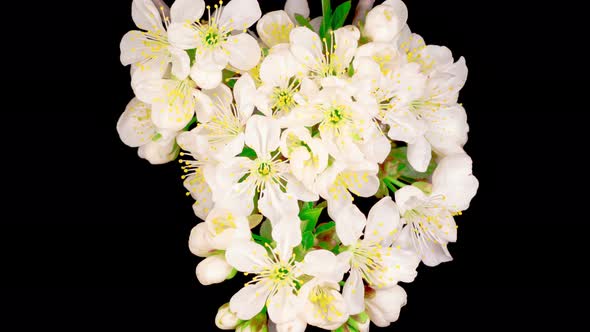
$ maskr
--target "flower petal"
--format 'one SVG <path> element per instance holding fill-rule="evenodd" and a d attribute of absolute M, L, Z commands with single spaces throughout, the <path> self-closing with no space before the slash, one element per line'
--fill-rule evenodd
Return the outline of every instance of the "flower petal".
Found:
<path fill-rule="evenodd" d="M 258 0 L 231 0 L 223 9 L 219 21 L 220 25 L 227 25 L 236 30 L 246 30 L 260 19 L 262 14 Z"/>
<path fill-rule="evenodd" d="M 258 203 L 259 211 L 270 220 L 273 226 L 281 220 L 282 218 L 297 215 L 299 210 L 296 197 L 289 193 L 284 193 L 276 183 L 268 183 L 262 192 Z"/>
<path fill-rule="evenodd" d="M 374 291 L 374 296 L 365 298 L 366 310 L 372 322 L 379 327 L 386 327 L 390 325 L 390 323 L 397 321 L 402 307 L 407 303 L 407 295 L 403 288 L 397 285 L 393 287 L 385 289 L 379 289 Z"/>
<path fill-rule="evenodd" d="M 348 263 L 341 260 L 328 250 L 321 249 L 308 252 L 303 260 L 301 269 L 303 273 L 318 278 L 319 280 L 337 283 L 343 279 L 344 273 L 348 272 L 350 267 Z"/>
<path fill-rule="evenodd" d="M 389 196 L 383 198 L 373 206 L 369 212 L 363 241 L 368 241 L 374 243 L 379 243 L 385 247 L 389 246 L 393 241 L 393 237 L 401 228 L 400 215 L 397 206 Z"/>
<path fill-rule="evenodd" d="M 188 77 L 191 68 L 190 63 L 190 59 L 188 55 L 184 50 L 174 47 L 170 46 L 168 49 L 170 53 L 172 65 L 172 74 L 178 79 L 183 80 Z"/>
<path fill-rule="evenodd" d="M 409 185 L 400 189 L 395 192 L 395 201 L 399 209 L 401 215 L 404 215 L 408 210 L 412 210 L 417 206 L 422 204 L 427 200 L 427 196 L 421 190 L 413 186 Z"/>
<path fill-rule="evenodd" d="M 137 27 L 143 30 L 155 32 L 160 31 L 160 32 L 165 30 L 162 24 L 160 13 L 154 4 L 151 0 L 133 0 L 132 7 L 132 18 Z"/>
<path fill-rule="evenodd" d="M 214 69 L 202 68 L 195 64 L 191 69 L 190 76 L 200 88 L 205 89 L 213 89 L 220 85 L 222 81 L 222 71 Z"/>
<path fill-rule="evenodd" d="M 123 143 L 131 147 L 138 147 L 151 141 L 152 137 L 156 134 L 156 129 L 151 120 L 151 110 L 149 106 L 138 99 L 134 98 L 129 103 L 117 123 L 117 131 Z"/>
<path fill-rule="evenodd" d="M 426 137 L 432 146 L 433 150 L 442 156 L 464 152 L 462 148 L 467 141 L 468 137 L 469 127 L 467 121 L 467 116 L 464 108 L 458 104 L 453 106 L 440 108 L 431 114 L 427 113 L 428 129 Z"/>
<path fill-rule="evenodd" d="M 272 237 L 277 243 L 276 251 L 278 251 L 280 259 L 286 262 L 291 258 L 292 249 L 300 244 L 302 239 L 300 225 L 301 227 L 301 222 L 298 216 L 296 215 L 287 216 L 282 218 L 273 225 Z"/>
<path fill-rule="evenodd" d="M 174 46 L 178 48 L 186 50 L 196 48 L 199 44 L 199 39 L 198 33 L 191 25 L 184 22 L 174 22 L 169 25 L 168 30 L 168 38 L 170 43 Z"/>
<path fill-rule="evenodd" d="M 475 195 L 479 186 L 479 182 L 472 172 L 472 159 L 466 154 L 458 154 L 443 158 L 439 163 L 433 175 L 433 194 L 441 194 L 445 196 L 444 204 L 453 212 L 462 211 L 468 209 L 471 200 Z"/>
<path fill-rule="evenodd" d="M 287 0 L 284 8 L 286 13 L 288 14 L 292 22 L 297 22 L 295 18 L 295 14 L 299 14 L 305 18 L 309 18 L 310 12 L 310 8 L 307 0 Z"/>
<path fill-rule="evenodd" d="M 267 47 L 271 48 L 278 44 L 289 43 L 289 35 L 294 26 L 293 22 L 289 17 L 285 11 L 279 10 L 265 14 L 258 22 L 256 28 L 260 39 L 265 43 Z"/>
<path fill-rule="evenodd" d="M 347 305 L 349 314 L 352 315 L 358 314 L 364 310 L 364 287 L 361 275 L 358 269 L 352 269 L 350 274 L 343 288 L 342 294 Z"/>
<path fill-rule="evenodd" d="M 192 23 L 198 21 L 203 15 L 205 8 L 205 2 L 202 0 L 176 0 L 171 7 L 170 10 L 171 21 L 181 23 Z"/>
<path fill-rule="evenodd" d="M 262 281 L 252 285 L 247 285 L 235 294 L 232 297 L 230 301 L 230 310 L 235 313 L 240 320 L 248 320 L 252 318 L 262 310 L 271 291 L 268 284 L 264 281 Z"/>
<path fill-rule="evenodd" d="M 249 119 L 253 112 L 254 111 L 256 94 L 256 86 L 254 81 L 248 73 L 244 73 L 236 82 L 233 89 L 234 97 L 238 110 L 244 122 Z"/>
<path fill-rule="evenodd" d="M 407 157 L 410 164 L 416 171 L 420 172 L 424 172 L 427 170 L 431 160 L 432 153 L 430 144 L 424 136 L 419 136 L 416 141 L 412 143 L 408 143 L 407 153 Z"/>
<path fill-rule="evenodd" d="M 229 53 L 229 63 L 234 67 L 242 71 L 247 71 L 255 67 L 259 63 L 261 56 L 261 50 L 257 41 L 251 36 L 245 33 L 241 33 L 230 37 L 224 46 Z"/>
<path fill-rule="evenodd" d="M 372 9 L 367 15 L 364 28 L 365 35 L 372 41 L 377 42 L 382 42 L 386 43 L 395 41 L 405 25 L 408 17 L 408 12 L 406 7 L 402 1 L 396 0 L 392 1 L 389 1 Z"/>
<path fill-rule="evenodd" d="M 225 254 L 227 262 L 239 271 L 249 273 L 258 273 L 270 264 L 266 249 L 260 245 L 253 242 L 245 241 L 238 241 L 228 248 Z"/>
<path fill-rule="evenodd" d="M 293 309 L 295 306 L 296 296 L 290 286 L 284 286 L 279 288 L 275 294 L 271 294 L 267 304 L 268 314 L 270 318 L 274 323 L 279 324 L 285 323 L 290 321 L 296 318 L 297 312 Z"/>
<path fill-rule="evenodd" d="M 357 242 L 363 233 L 363 230 L 366 224 L 366 218 L 356 205 L 351 203 L 339 209 L 339 210 L 334 218 L 336 225 L 336 232 L 343 245 L 350 245 Z"/>
<path fill-rule="evenodd" d="M 210 255 L 214 250 L 209 241 L 208 234 L 207 225 L 203 222 L 202 222 L 193 227 L 190 233 L 189 241 L 188 245 L 191 252 L 195 255 L 201 257 L 206 257 Z"/>
<path fill-rule="evenodd" d="M 227 263 L 225 259 L 222 255 L 214 255 L 206 258 L 199 263 L 196 268 L 196 272 L 197 278 L 201 284 L 206 286 L 209 285 L 220 283 L 226 280 L 226 279 L 233 269 L 232 266 Z"/>
<path fill-rule="evenodd" d="M 305 27 L 297 27 L 290 32 L 290 39 L 291 51 L 298 61 L 309 68 L 319 68 L 321 59 L 323 58 L 322 48 L 322 44 L 319 36 L 314 32 Z"/>
<path fill-rule="evenodd" d="M 270 118 L 258 115 L 254 115 L 248 120 L 245 131 L 246 138 L 244 143 L 256 151 L 258 158 L 270 158 L 270 153 L 278 148 L 280 144 L 280 127 L 276 121 Z"/>

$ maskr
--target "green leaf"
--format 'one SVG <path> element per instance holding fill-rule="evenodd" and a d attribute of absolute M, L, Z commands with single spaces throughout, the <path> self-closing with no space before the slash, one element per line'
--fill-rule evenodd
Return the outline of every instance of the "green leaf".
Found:
<path fill-rule="evenodd" d="M 233 79 L 236 73 L 230 70 L 224 69 L 222 72 L 222 82 L 223 82 L 228 86 L 233 89 L 234 85 L 235 85 L 236 79 Z"/>
<path fill-rule="evenodd" d="M 255 242 L 260 244 L 263 245 L 265 244 L 263 243 L 267 243 L 269 244 L 273 242 L 271 240 L 256 234 L 252 234 L 252 236 Z"/>
<path fill-rule="evenodd" d="M 331 26 L 332 16 L 331 5 L 330 0 L 322 0 L 322 10 L 323 16 L 322 23 L 320 27 L 320 36 L 323 40 L 325 37 L 327 41 L 330 37 Z M 327 44 L 330 45 L 330 43 Z"/>
<path fill-rule="evenodd" d="M 251 159 L 255 159 L 257 156 L 256 152 L 252 149 L 248 147 L 244 147 L 243 151 L 239 155 L 239 156 L 244 157 L 250 158 Z"/>
<path fill-rule="evenodd" d="M 194 64 L 196 56 L 196 47 L 195 49 L 191 49 L 187 50 L 186 51 L 189 57 L 190 61 L 190 65 L 192 66 Z"/>
<path fill-rule="evenodd" d="M 315 232 L 316 234 L 317 235 L 329 231 L 335 227 L 335 222 L 333 221 L 331 221 L 327 223 L 324 223 L 318 226 Z"/>
<path fill-rule="evenodd" d="M 299 217 L 302 221 L 302 231 L 307 232 L 311 232 L 314 230 L 318 220 L 324 208 L 325 207 L 317 207 L 315 208 L 314 208 L 302 211 L 299 213 Z"/>
<path fill-rule="evenodd" d="M 302 234 L 302 240 L 301 244 L 303 249 L 306 250 L 307 250 L 313 247 L 315 238 L 312 232 L 308 231 L 307 231 Z"/>
<path fill-rule="evenodd" d="M 197 122 L 197 120 L 196 116 L 193 116 L 193 117 L 189 123 L 183 128 L 183 131 L 189 131 L 191 126 Z"/>
<path fill-rule="evenodd" d="M 267 219 L 261 224 L 260 231 L 260 236 L 261 236 L 267 239 L 272 239 L 272 225 L 269 219 Z"/>
<path fill-rule="evenodd" d="M 338 6 L 335 10 L 332 17 L 331 22 L 332 29 L 336 30 L 337 29 L 343 26 L 350 11 L 351 7 L 351 1 L 347 1 Z"/>
<path fill-rule="evenodd" d="M 314 30 L 308 18 L 306 18 L 299 14 L 295 14 L 295 18 L 297 22 L 300 26 L 306 27 L 313 31 L 315 31 Z"/>

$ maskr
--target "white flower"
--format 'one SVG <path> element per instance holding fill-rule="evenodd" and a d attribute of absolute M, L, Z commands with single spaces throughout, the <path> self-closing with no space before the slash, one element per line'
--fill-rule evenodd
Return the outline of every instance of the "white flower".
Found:
<path fill-rule="evenodd" d="M 262 62 L 260 68 L 260 73 L 261 85 L 258 89 L 256 101 L 257 108 L 265 115 L 277 119 L 282 127 L 286 127 L 290 125 L 290 116 L 292 111 L 298 106 L 305 104 L 311 95 L 317 92 L 317 87 L 311 80 L 304 76 L 306 71 L 297 61 L 290 52 L 287 44 L 281 44 L 271 49 L 270 53 Z"/>
<path fill-rule="evenodd" d="M 117 123 L 117 131 L 123 143 L 131 147 L 139 147 L 138 153 L 140 157 L 146 159 L 153 164 L 162 164 L 174 160 L 178 154 L 178 149 L 175 143 L 176 132 L 164 130 L 158 130 L 151 120 L 151 108 L 146 104 L 134 97 L 129 103 Z"/>
<path fill-rule="evenodd" d="M 333 32 L 331 45 L 325 45 L 327 41 L 322 41 L 317 33 L 305 27 L 298 27 L 292 30 L 290 34 L 290 47 L 291 51 L 298 61 L 308 69 L 312 78 L 320 80 L 327 77 L 346 77 L 352 60 L 356 51 L 360 34 L 357 28 L 353 26 L 345 26 L 338 29 Z"/>
<path fill-rule="evenodd" d="M 256 27 L 258 35 L 264 44 L 269 48 L 271 48 L 277 45 L 285 43 L 289 44 L 289 36 L 291 31 L 295 26 L 295 20 L 290 18 L 287 12 L 281 10 L 266 13 L 258 22 Z"/>
<path fill-rule="evenodd" d="M 386 139 L 384 150 L 387 152 L 383 155 L 379 154 L 374 160 L 372 153 L 365 154 L 367 144 L 384 143 L 378 139 L 381 134 L 372 119 L 372 114 L 377 113 L 377 107 L 371 108 L 371 106 L 356 100 L 349 89 L 332 86 L 324 88 L 318 93 L 313 96 L 305 106 L 297 108 L 294 112 L 293 119 L 295 123 L 309 127 L 318 124 L 321 139 L 331 156 L 338 160 L 354 163 L 366 159 L 376 164 L 383 161 L 389 152 L 389 143 Z"/>
<path fill-rule="evenodd" d="M 336 219 L 336 231 L 342 243 L 349 247 L 346 251 L 340 254 L 350 262 L 351 270 L 343 290 L 343 295 L 347 302 L 348 308 L 351 315 L 364 311 L 364 289 L 363 278 L 372 288 L 387 288 L 396 285 L 398 281 L 412 282 L 417 274 L 416 269 L 421 260 L 412 252 L 390 247 L 398 230 L 401 226 L 398 209 L 389 196 L 382 199 L 372 207 L 367 218 L 363 215 L 357 207 L 351 204 L 340 210 Z M 361 239 L 364 227 L 364 237 Z"/>
<path fill-rule="evenodd" d="M 433 175 L 433 181 L 432 194 L 428 196 L 414 186 L 406 186 L 395 192 L 395 196 L 403 221 L 406 225 L 396 241 L 404 247 L 414 251 L 420 256 L 424 264 L 428 266 L 434 266 L 453 259 L 447 249 L 447 243 L 456 241 L 457 233 L 456 226 L 453 216 L 468 208 L 469 203 L 475 194 L 479 185 L 477 180 L 471 173 L 471 159 L 465 153 L 446 157 L 442 159 Z"/>
<path fill-rule="evenodd" d="M 424 41 L 419 35 L 411 34 L 400 42 L 400 50 L 408 62 L 418 64 L 422 73 L 428 77 L 422 96 L 412 101 L 410 110 L 426 123 L 427 129 L 425 135 L 434 151 L 443 156 L 458 153 L 464 153 L 462 148 L 467 141 L 467 135 L 469 128 L 465 111 L 461 105 L 457 104 L 459 93 L 466 81 L 468 70 L 463 56 L 455 63 L 451 51 L 445 47 L 433 45 L 426 45 Z"/>
<path fill-rule="evenodd" d="M 293 195 L 283 192 L 286 180 L 284 176 L 289 173 L 289 166 L 287 162 L 279 159 L 280 153 L 274 151 L 278 149 L 280 142 L 280 128 L 275 120 L 259 115 L 253 115 L 248 122 L 245 131 L 245 143 L 256 152 L 256 158 L 236 157 L 220 166 L 218 172 L 218 180 L 225 181 L 226 195 L 215 203 L 230 207 L 245 215 L 250 214 L 254 208 L 253 199 L 257 192 L 261 194 L 258 204 L 260 211 L 274 223 L 282 217 L 298 214 L 297 200 Z"/>
<path fill-rule="evenodd" d="M 220 161 L 226 161 L 242 152 L 244 145 L 246 123 L 254 111 L 254 100 L 256 92 L 255 84 L 249 74 L 244 74 L 237 81 L 232 92 L 226 85 L 221 84 L 215 89 L 196 92 L 197 100 L 197 116 L 199 123 L 197 127 L 192 130 L 200 144 L 197 148 L 202 155 Z"/>
<path fill-rule="evenodd" d="M 282 220 L 273 227 L 272 236 L 277 244 L 276 248 L 268 250 L 264 247 L 252 242 L 239 242 L 229 248 L 226 252 L 226 259 L 233 267 L 242 272 L 255 274 L 256 276 L 230 299 L 230 308 L 240 319 L 247 320 L 259 313 L 266 304 L 270 319 L 277 324 L 285 323 L 294 320 L 297 313 L 293 310 L 296 297 L 296 287 L 300 282 L 297 278 L 299 274 L 291 249 L 301 242 L 300 222 L 299 217 Z"/>
<path fill-rule="evenodd" d="M 261 17 L 261 11 L 257 0 L 232 0 L 224 7 L 222 1 L 215 5 L 215 12 L 211 16 L 211 8 L 207 5 L 208 19 L 206 23 L 201 22 L 201 17 L 204 13 L 205 5 L 203 0 L 184 0 L 191 3 L 192 9 L 183 15 L 183 22 L 173 22 L 169 28 L 169 36 L 172 44 L 182 49 L 196 49 L 195 61 L 190 74 L 200 88 L 213 89 L 222 82 L 222 70 L 227 67 L 228 63 L 235 68 L 242 71 L 248 71 L 258 64 L 261 54 L 260 48 L 256 40 L 245 31 Z"/>
<path fill-rule="evenodd" d="M 201 257 L 205 257 L 209 256 L 215 252 L 215 250 L 210 243 L 209 237 L 210 239 L 208 228 L 206 222 L 201 222 L 191 229 L 188 243 L 189 249 L 194 255 Z"/>
<path fill-rule="evenodd" d="M 130 31 L 123 38 L 120 45 L 121 53 L 120 59 L 123 65 L 133 65 L 133 80 L 134 82 L 146 79 L 158 79 L 163 77 L 167 70 L 171 62 L 172 64 L 172 74 L 178 77 L 186 77 L 190 69 L 190 60 L 188 54 L 184 51 L 171 45 L 168 39 L 168 34 L 165 27 L 162 24 L 162 18 L 159 11 L 151 0 L 134 0 L 132 4 L 132 17 L 137 27 L 146 31 Z M 171 8 L 174 13 L 179 13 L 179 7 L 183 7 L 187 1 L 177 0 Z M 184 19 L 178 15 L 172 15 L 172 22 L 176 22 Z M 164 17 L 164 22 L 167 27 L 170 22 L 169 18 Z"/>
<path fill-rule="evenodd" d="M 316 250 L 308 253 L 305 257 L 301 267 L 302 273 L 314 277 L 303 285 L 299 291 L 298 298 L 298 303 L 301 314 L 305 319 L 308 324 L 329 330 L 333 330 L 339 327 L 347 321 L 349 317 L 345 301 L 340 291 L 340 287 L 337 283 L 342 280 L 344 273 L 348 271 L 349 267 L 348 263 L 340 261 L 332 252 L 325 250 Z"/>
<path fill-rule="evenodd" d="M 191 79 L 185 76 L 183 77 L 171 76 L 169 77 L 143 80 L 138 82 L 132 86 L 135 93 L 138 99 L 152 106 L 152 122 L 159 128 L 175 131 L 180 131 L 189 123 L 195 114 L 195 110 L 196 104 L 195 99 L 196 85 Z"/>
<path fill-rule="evenodd" d="M 248 218 L 240 216 L 229 210 L 219 208 L 215 208 L 207 217 L 205 221 L 196 225 L 191 232 L 189 240 L 189 247 L 192 253 L 201 257 L 206 257 L 218 250 L 226 250 L 234 241 L 245 241 L 249 240 L 251 236 Z"/>
<path fill-rule="evenodd" d="M 335 161 L 332 165 L 327 168 L 318 178 L 314 186 L 321 197 L 325 199 L 328 203 L 328 212 L 333 219 L 341 207 L 349 205 L 353 200 L 351 193 L 363 197 L 369 197 L 375 194 L 379 188 L 378 167 L 374 164 L 367 162 L 361 162 L 354 164 L 346 164 Z"/>
<path fill-rule="evenodd" d="M 237 326 L 240 321 L 236 314 L 231 311 L 229 307 L 229 303 L 226 303 L 219 308 L 215 319 L 215 323 L 218 328 L 224 330 L 234 330 Z"/>
<path fill-rule="evenodd" d="M 223 254 L 218 254 L 207 257 L 203 260 L 197 265 L 196 270 L 196 274 L 197 278 L 201 284 L 206 286 L 209 285 L 220 283 L 226 280 L 231 273 L 233 269 L 233 267 L 227 263 Z"/>
<path fill-rule="evenodd" d="M 157 129 L 151 120 L 151 108 L 146 104 L 140 101 L 137 98 L 133 98 L 127 105 L 125 110 L 117 122 L 117 131 L 122 142 L 131 147 L 139 147 L 148 143 L 153 140 L 157 133 Z"/>
<path fill-rule="evenodd" d="M 306 189 L 313 192 L 317 176 L 325 170 L 328 164 L 328 155 L 327 150 L 320 139 L 316 138 L 312 138 L 308 129 L 304 127 L 292 127 L 287 129 L 282 133 L 280 146 L 282 155 L 289 159 L 289 164 L 291 168 L 291 172 L 296 179 L 301 182 Z M 320 197 L 315 197 L 309 200 L 304 201 L 316 201 Z M 318 194 L 314 192 L 314 197 Z"/>
<path fill-rule="evenodd" d="M 408 159 L 413 168 L 419 171 L 425 171 L 430 163 L 431 157 L 430 145 L 425 136 L 428 129 L 428 123 L 423 120 L 421 115 L 414 112 L 413 102 L 423 96 L 425 89 L 427 77 L 421 73 L 419 65 L 412 63 L 408 64 L 395 49 L 392 45 L 373 43 L 369 43 L 359 48 L 354 62 L 355 68 L 355 74 L 352 81 L 356 84 L 370 87 L 369 93 L 379 105 L 379 111 L 375 114 L 375 118 L 389 126 L 388 136 L 392 139 L 408 143 Z"/>
<path fill-rule="evenodd" d="M 389 43 L 395 42 L 405 26 L 408 16 L 407 6 L 400 0 L 387 0 L 382 4 L 373 8 L 367 15 L 363 29 L 363 34 L 371 41 Z"/>
<path fill-rule="evenodd" d="M 365 302 L 366 310 L 372 322 L 379 327 L 386 327 L 398 320 L 401 308 L 407 303 L 407 295 L 403 288 L 397 285 L 386 289 L 372 289 L 365 294 Z"/>

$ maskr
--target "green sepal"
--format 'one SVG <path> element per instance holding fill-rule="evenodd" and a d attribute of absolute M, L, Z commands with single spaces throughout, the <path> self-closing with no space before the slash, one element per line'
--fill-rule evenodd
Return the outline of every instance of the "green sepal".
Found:
<path fill-rule="evenodd" d="M 306 18 L 299 14 L 295 14 L 295 18 L 298 24 L 303 27 L 306 27 L 311 30 L 314 31 L 313 27 L 310 22 L 308 18 Z"/>
<path fill-rule="evenodd" d="M 331 19 L 331 25 L 333 30 L 337 30 L 339 28 L 343 26 L 350 11 L 351 7 L 351 2 L 350 0 L 348 1 L 343 3 L 336 8 Z"/>

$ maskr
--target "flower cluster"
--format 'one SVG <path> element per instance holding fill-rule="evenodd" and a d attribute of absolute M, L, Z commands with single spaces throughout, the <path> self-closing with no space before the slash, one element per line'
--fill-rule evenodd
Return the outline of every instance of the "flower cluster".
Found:
<path fill-rule="evenodd" d="M 202 0 L 176 0 L 169 10 L 149 0 L 132 0 L 132 18 L 139 29 L 126 33 L 121 43 L 121 63 L 131 66 L 131 85 L 136 97 L 130 102 L 116 126 L 123 143 L 139 149 L 139 156 L 156 165 L 178 159 L 182 165 L 184 185 L 195 201 L 192 209 L 202 221 L 191 231 L 189 243 L 191 253 L 204 258 L 195 269 L 199 281 L 205 285 L 223 282 L 242 272 L 250 280 L 219 311 L 215 321 L 220 328 L 244 331 L 304 331 L 307 325 L 335 331 L 368 331 L 370 321 L 382 327 L 396 321 L 407 296 L 398 283 L 414 281 L 419 263 L 432 267 L 452 259 L 446 245 L 457 240 L 457 228 L 454 218 L 467 208 L 478 187 L 470 158 L 463 149 L 469 129 L 464 108 L 458 102 L 458 95 L 467 78 L 465 59 L 454 60 L 449 48 L 426 44 L 422 38 L 408 29 L 406 7 L 401 0 L 388 0 L 370 10 L 357 26 L 344 25 L 351 6 L 349 1 L 332 10 L 329 1 L 323 0 L 323 16 L 310 20 L 307 0 L 288 0 L 283 10 L 262 14 L 257 0 L 220 1 L 211 7 Z M 355 197 L 375 197 L 379 199 L 365 216 L 355 202 Z"/>

